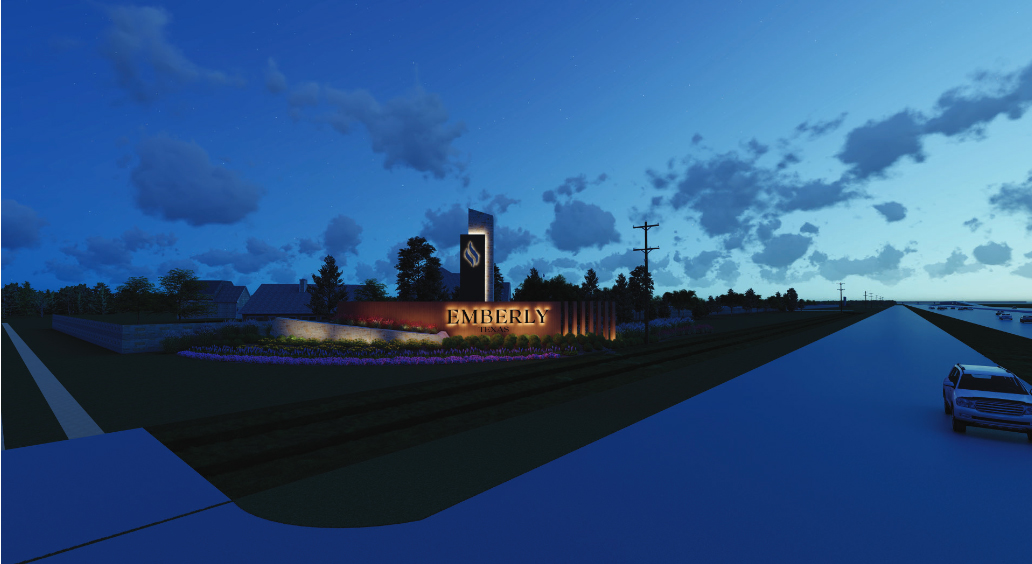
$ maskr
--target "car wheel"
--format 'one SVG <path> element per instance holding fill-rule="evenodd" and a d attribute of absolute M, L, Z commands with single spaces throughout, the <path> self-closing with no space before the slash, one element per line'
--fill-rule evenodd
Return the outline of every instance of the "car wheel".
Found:
<path fill-rule="evenodd" d="M 960 433 L 965 433 L 966 429 L 966 425 L 962 422 L 954 417 L 952 419 L 952 425 L 953 431 Z"/>
<path fill-rule="evenodd" d="M 944 408 L 945 414 L 949 415 L 953 413 L 952 412 L 950 405 L 946 399 L 944 397 Z"/>

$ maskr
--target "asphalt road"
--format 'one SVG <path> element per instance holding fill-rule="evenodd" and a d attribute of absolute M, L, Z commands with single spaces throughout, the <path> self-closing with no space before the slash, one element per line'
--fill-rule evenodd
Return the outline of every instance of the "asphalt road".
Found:
<path fill-rule="evenodd" d="M 1032 323 L 1023 323 L 1019 321 L 1022 315 L 1032 315 L 1032 310 L 1004 309 L 1012 314 L 1012 320 L 1001 320 L 994 314 L 1002 308 L 985 307 L 972 303 L 973 310 L 964 310 L 952 309 L 940 310 L 936 309 L 928 310 L 929 304 L 915 304 L 910 305 L 916 308 L 958 319 L 1032 339 Z"/>
<path fill-rule="evenodd" d="M 1032 445 L 1021 434 L 971 428 L 964 436 L 953 432 L 941 404 L 941 380 L 954 363 L 986 364 L 988 360 L 902 306 L 898 305 L 419 522 L 361 529 L 319 529 L 278 524 L 244 513 L 141 429 L 3 451 L 3 562 L 15 562 L 111 536 L 47 558 L 43 562 L 682 562 L 1018 562 L 1027 558 Z"/>

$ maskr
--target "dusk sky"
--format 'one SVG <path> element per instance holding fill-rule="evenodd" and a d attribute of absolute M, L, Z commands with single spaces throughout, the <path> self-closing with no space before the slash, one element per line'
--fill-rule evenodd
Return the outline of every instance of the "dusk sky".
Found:
<path fill-rule="evenodd" d="M 260 284 L 309 281 L 327 253 L 335 257 L 349 285 L 377 277 L 394 290 L 396 252 L 410 236 L 422 235 L 436 246 L 445 268 L 458 272 L 458 234 L 465 233 L 467 207 L 495 214 L 497 263 L 514 289 L 532 268 L 579 283 L 592 267 L 605 286 L 643 261 L 641 222 L 660 223 L 648 233 L 657 294 L 686 287 L 704 296 L 752 288 L 764 296 L 793 287 L 803 299 L 836 299 L 841 281 L 848 299 L 862 299 L 864 291 L 899 300 L 958 299 L 1030 300 L 1032 291 L 1032 7 L 1027 0 L 916 1 L 564 2 L 178 2 L 125 4 L 4 1 L 2 21 L 2 280 L 53 290 L 77 283 L 119 285 L 132 275 L 156 280 L 173 268 L 191 268 L 203 279 L 226 279 L 255 291 Z"/>

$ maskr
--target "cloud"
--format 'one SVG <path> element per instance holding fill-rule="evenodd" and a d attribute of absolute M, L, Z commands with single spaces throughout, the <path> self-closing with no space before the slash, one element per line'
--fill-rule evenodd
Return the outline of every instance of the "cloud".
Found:
<path fill-rule="evenodd" d="M 816 122 L 812 124 L 808 120 L 796 126 L 795 131 L 797 136 L 804 134 L 808 136 L 808 139 L 813 140 L 837 129 L 843 122 L 848 113 L 843 112 L 836 119 L 820 122 Z"/>
<path fill-rule="evenodd" d="M 317 241 L 306 238 L 301 238 L 298 243 L 298 252 L 305 255 L 310 256 L 323 248 Z"/>
<path fill-rule="evenodd" d="M 169 14 L 163 8 L 128 6 L 111 6 L 105 8 L 112 25 L 106 31 L 100 49 L 101 54 L 113 63 L 118 86 L 124 89 L 138 102 L 144 103 L 152 101 L 165 93 L 183 85 L 200 80 L 215 84 L 226 84 L 231 81 L 223 72 L 204 69 L 189 60 L 165 38 L 164 27 L 170 20 Z"/>
<path fill-rule="evenodd" d="M 777 268 L 789 266 L 804 255 L 807 251 L 812 241 L 809 237 L 795 234 L 783 234 L 771 238 L 765 242 L 763 251 L 751 255 L 754 263 Z"/>
<path fill-rule="evenodd" d="M 601 283 L 603 283 L 614 278 L 618 270 L 625 270 L 630 271 L 637 266 L 642 265 L 644 258 L 642 252 L 629 250 L 610 254 L 597 261 L 583 265 L 585 271 L 589 268 L 593 268 L 598 276 Z"/>
<path fill-rule="evenodd" d="M 467 233 L 469 224 L 468 209 L 456 203 L 449 208 L 438 211 L 428 209 L 425 213 L 425 220 L 419 234 L 438 248 L 450 248 L 458 245 L 459 235 Z"/>
<path fill-rule="evenodd" d="M 286 284 L 298 283 L 301 278 L 292 267 L 282 267 L 280 268 L 274 268 L 269 270 L 268 273 L 269 277 L 273 280 L 273 283 Z M 309 282 L 313 282 L 311 279 Z"/>
<path fill-rule="evenodd" d="M 794 164 L 797 164 L 801 162 L 801 159 L 794 153 L 786 153 L 778 163 L 775 168 L 780 171 Z"/>
<path fill-rule="evenodd" d="M 606 181 L 608 177 L 605 173 L 598 175 L 595 180 L 588 180 L 585 174 L 566 178 L 563 183 L 554 189 L 545 191 L 542 196 L 544 201 L 549 203 L 556 202 L 559 196 L 572 197 L 574 194 L 582 192 L 592 185 L 598 185 Z"/>
<path fill-rule="evenodd" d="M 775 212 L 812 211 L 850 200 L 862 196 L 859 192 L 849 190 L 845 181 L 826 182 L 817 180 L 801 182 L 797 175 L 784 175 L 759 167 L 732 152 L 712 157 L 708 160 L 692 162 L 676 182 L 676 191 L 667 201 L 676 211 L 686 207 L 700 214 L 699 224 L 708 236 L 742 235 L 751 229 L 753 218 Z"/>
<path fill-rule="evenodd" d="M 905 156 L 910 156 L 914 161 L 919 163 L 925 160 L 921 142 L 922 131 L 921 116 L 916 112 L 905 110 L 881 121 L 870 120 L 862 126 L 855 128 L 847 134 L 845 146 L 837 156 L 841 162 L 851 166 L 851 171 L 858 177 L 862 179 L 883 174 L 884 170 Z"/>
<path fill-rule="evenodd" d="M 512 229 L 505 226 L 500 226 L 495 228 L 495 256 L 494 260 L 496 264 L 502 263 L 508 258 L 510 254 L 527 250 L 531 244 L 535 243 L 540 239 L 523 228 Z"/>
<path fill-rule="evenodd" d="M 925 265 L 924 268 L 931 278 L 943 278 L 950 275 L 977 271 L 984 267 L 980 264 L 975 263 L 969 264 L 965 264 L 968 257 L 959 250 L 954 250 L 945 262 Z"/>
<path fill-rule="evenodd" d="M 171 221 L 182 220 L 193 226 L 212 224 L 234 224 L 258 208 L 258 200 L 266 193 L 265 189 L 241 179 L 236 172 L 210 163 L 207 153 L 195 143 L 182 142 L 162 134 L 142 140 L 136 150 L 141 160 L 131 173 L 135 204 L 145 214 Z"/>
<path fill-rule="evenodd" d="M 1016 269 L 1010 272 L 1017 275 L 1032 279 L 1032 262 L 1029 262 Z"/>
<path fill-rule="evenodd" d="M 906 216 L 906 208 L 901 204 L 897 202 L 888 202 L 872 206 L 884 216 L 889 223 L 903 220 Z"/>
<path fill-rule="evenodd" d="M 346 261 L 345 253 L 358 254 L 357 245 L 361 243 L 360 235 L 363 229 L 351 218 L 343 215 L 339 215 L 331 219 L 323 235 L 323 245 L 327 253 L 333 256 L 339 264 L 344 265 Z"/>
<path fill-rule="evenodd" d="M 177 240 L 176 236 L 171 233 L 150 235 L 135 225 L 133 228 L 125 231 L 121 237 L 125 247 L 128 251 L 133 252 L 155 246 L 162 248 L 172 246 Z"/>
<path fill-rule="evenodd" d="M 276 63 L 272 58 L 269 58 L 267 64 L 265 79 L 266 77 L 266 88 L 272 93 L 276 94 L 285 91 L 287 87 L 286 76 L 281 72 L 280 72 Z"/>
<path fill-rule="evenodd" d="M 982 222 L 976 218 L 973 218 L 969 220 L 962 223 L 964 225 L 970 228 L 973 233 L 982 225 Z"/>
<path fill-rule="evenodd" d="M 621 238 L 615 227 L 615 217 L 610 213 L 593 204 L 588 204 L 578 200 L 573 200 L 565 204 L 559 203 L 554 204 L 555 218 L 546 231 L 547 235 L 557 249 L 576 253 L 585 248 L 594 246 L 600 249 L 610 242 L 619 242 Z"/>
<path fill-rule="evenodd" d="M 76 259 L 81 267 L 88 270 L 103 270 L 112 267 L 127 267 L 131 264 L 132 258 L 131 254 L 123 240 L 119 238 L 110 239 L 98 236 L 86 237 L 86 244 L 85 249 L 79 249 L 78 244 L 59 248 L 61 252 Z"/>
<path fill-rule="evenodd" d="M 931 117 L 927 118 L 918 112 L 906 109 L 880 121 L 871 120 L 847 134 L 845 146 L 837 156 L 843 164 L 851 165 L 850 172 L 859 179 L 883 176 L 885 170 L 904 157 L 909 156 L 916 162 L 923 162 L 925 157 L 922 148 L 922 139 L 927 135 L 940 134 L 947 136 L 980 135 L 987 124 L 1002 114 L 1013 120 L 1020 119 L 1032 102 L 1032 63 L 1024 68 L 1009 75 L 995 78 L 996 94 L 962 95 L 962 88 L 954 88 L 942 94 L 938 100 Z"/>
<path fill-rule="evenodd" d="M 696 133 L 692 136 L 691 141 L 694 146 L 698 144 L 703 140 L 703 136 L 698 133 Z"/>
<path fill-rule="evenodd" d="M 761 223 L 756 229 L 757 236 L 760 240 L 765 242 L 773 236 L 773 232 L 780 228 L 782 224 L 780 220 L 776 218 L 774 218 L 765 223 Z"/>
<path fill-rule="evenodd" d="M 816 226 L 808 222 L 807 222 L 802 225 L 799 232 L 804 233 L 809 233 L 815 235 L 819 233 L 819 228 Z"/>
<path fill-rule="evenodd" d="M 451 144 L 467 130 L 463 122 L 448 124 L 448 112 L 437 94 L 427 93 L 418 87 L 407 96 L 395 98 L 381 104 L 368 92 L 363 90 L 343 91 L 327 86 L 323 90 L 327 102 L 336 108 L 336 113 L 316 119 L 329 124 L 343 134 L 348 134 L 356 121 L 362 123 L 369 132 L 373 152 L 385 154 L 384 168 L 389 170 L 401 166 L 431 174 L 439 180 L 450 174 L 461 175 L 466 165 L 455 160 L 459 152 Z M 468 185 L 468 177 L 464 177 L 464 183 Z"/>
<path fill-rule="evenodd" d="M 715 278 L 733 287 L 740 275 L 737 263 L 731 260 L 724 260 L 716 270 Z"/>
<path fill-rule="evenodd" d="M 485 189 L 480 195 L 480 199 L 485 202 L 484 207 L 489 214 L 496 215 L 505 213 L 511 205 L 517 204 L 521 201 L 509 198 L 503 194 L 498 194 L 491 198 Z"/>
<path fill-rule="evenodd" d="M 1025 229 L 1032 232 L 1032 172 L 1030 172 L 1028 177 L 1023 184 L 1006 184 L 1001 187 L 996 194 L 992 195 L 989 200 L 991 205 L 995 208 L 1005 213 L 1015 213 L 1027 215 L 1028 221 Z"/>
<path fill-rule="evenodd" d="M 2 248 L 12 250 L 23 248 L 37 248 L 40 244 L 40 229 L 49 224 L 46 220 L 37 216 L 35 210 L 12 199 L 4 199 L 0 204 L 2 210 L 0 239 L 2 239 Z"/>
<path fill-rule="evenodd" d="M 201 254 L 190 257 L 208 266 L 219 266 L 230 265 L 235 271 L 245 274 L 254 273 L 271 264 L 277 262 L 286 263 L 290 261 L 289 254 L 280 249 L 274 247 L 255 237 L 249 237 L 246 242 L 246 252 L 230 251 L 223 249 L 214 249 Z"/>
<path fill-rule="evenodd" d="M 877 255 L 871 256 L 861 259 L 829 259 L 826 254 L 815 251 L 810 258 L 811 263 L 818 265 L 818 271 L 821 276 L 830 281 L 841 281 L 849 275 L 863 276 L 892 286 L 913 273 L 912 269 L 900 267 L 901 260 L 907 252 L 895 249 L 891 244 L 886 244 Z"/>
<path fill-rule="evenodd" d="M 685 257 L 682 259 L 678 253 L 675 253 L 674 260 L 682 263 L 685 274 L 689 279 L 698 281 L 705 279 L 716 260 L 722 257 L 723 253 L 716 251 L 704 251 L 691 258 Z"/>
<path fill-rule="evenodd" d="M 758 139 L 752 138 L 746 145 L 746 149 L 756 157 L 761 156 L 770 150 L 768 145 L 764 145 L 757 140 Z"/>
<path fill-rule="evenodd" d="M 993 242 L 989 242 L 974 248 L 973 253 L 976 260 L 981 263 L 987 265 L 1000 265 L 1008 263 L 1011 258 L 1012 250 L 1006 243 L 1000 244 Z"/>
<path fill-rule="evenodd" d="M 315 82 L 304 82 L 294 87 L 288 98 L 288 102 L 291 107 L 298 108 L 308 106 L 315 106 L 319 104 L 320 86 Z"/>

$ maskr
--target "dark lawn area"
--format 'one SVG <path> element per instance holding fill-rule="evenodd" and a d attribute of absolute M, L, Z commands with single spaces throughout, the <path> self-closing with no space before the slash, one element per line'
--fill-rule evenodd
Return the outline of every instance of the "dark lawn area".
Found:
<path fill-rule="evenodd" d="M 180 323 L 198 323 L 221 322 L 226 320 L 220 318 L 204 319 L 191 319 L 177 320 L 175 314 L 169 313 L 152 313 L 154 314 L 143 313 L 138 317 L 136 313 L 115 313 L 106 315 L 94 314 L 75 315 L 65 316 L 73 318 L 104 322 L 121 325 L 136 325 Z M 52 316 L 45 316 L 48 319 Z"/>
<path fill-rule="evenodd" d="M 422 366 L 361 366 L 353 367 L 283 366 L 203 361 L 161 353 L 119 354 L 52 329 L 49 315 L 43 319 L 30 317 L 9 319 L 10 325 L 105 432 L 111 432 L 298 402 L 497 369 L 495 364 L 483 364 Z M 36 430 L 34 425 L 15 423 L 12 418 L 18 409 L 5 406 L 24 403 L 22 416 L 25 420 L 42 421 L 50 411 L 27 371 L 11 343 L 9 355 L 5 340 L 3 361 L 4 377 L 4 431 L 6 444 L 23 446 L 65 438 Z M 9 364 L 13 374 L 18 374 L 19 364 L 24 377 L 13 377 L 12 382 L 24 381 L 7 394 Z M 32 393 L 38 394 L 39 403 L 31 401 Z M 551 361 L 518 361 L 527 364 Z"/>

